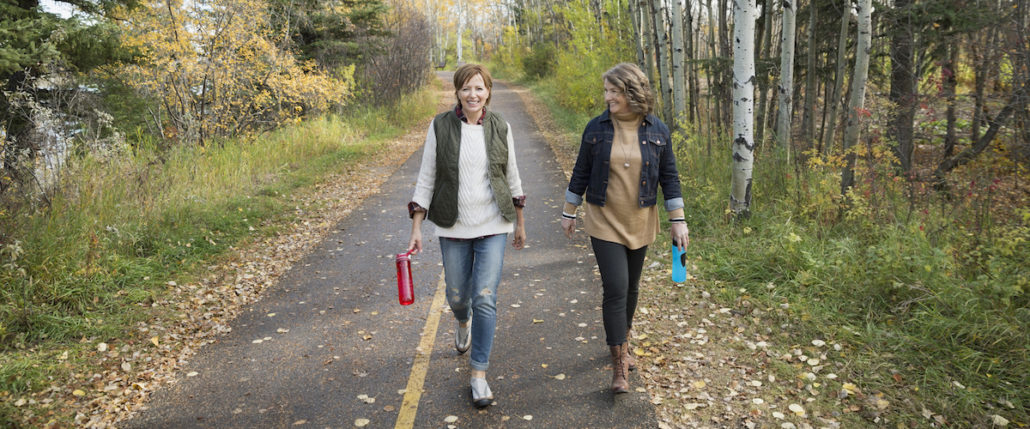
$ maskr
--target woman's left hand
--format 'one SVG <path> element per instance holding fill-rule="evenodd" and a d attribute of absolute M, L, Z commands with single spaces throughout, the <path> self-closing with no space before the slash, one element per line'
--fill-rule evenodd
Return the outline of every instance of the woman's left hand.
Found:
<path fill-rule="evenodd" d="M 674 243 L 678 246 L 681 251 L 684 251 L 689 244 L 689 231 L 685 223 L 672 223 L 670 227 L 670 235 Z"/>
<path fill-rule="evenodd" d="M 523 226 L 516 226 L 514 232 L 512 245 L 516 250 L 520 250 L 524 248 L 526 237 L 525 230 Z"/>

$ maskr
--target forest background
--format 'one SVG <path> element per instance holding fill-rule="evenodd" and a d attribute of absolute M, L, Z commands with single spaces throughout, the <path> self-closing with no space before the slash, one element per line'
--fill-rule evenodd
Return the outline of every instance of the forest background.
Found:
<path fill-rule="evenodd" d="M 551 106 L 551 117 L 566 133 L 555 137 L 558 154 L 575 152 L 582 124 L 603 109 L 599 75 L 617 62 L 635 62 L 647 71 L 659 96 L 658 115 L 675 130 L 674 144 L 687 202 L 694 280 L 730 309 L 775 320 L 767 333 L 807 353 L 815 351 L 805 338 L 833 344 L 835 367 L 784 382 L 784 388 L 810 392 L 813 400 L 843 402 L 843 424 L 898 427 L 1030 425 L 1030 307 L 1028 172 L 1030 149 L 1028 1 L 939 0 L 762 2 L 631 0 L 351 0 L 63 1 L 72 15 L 51 13 L 36 1 L 4 0 L 0 7 L 0 240 L 0 419 L 5 426 L 82 423 L 85 408 L 111 394 L 95 374 L 134 373 L 131 356 L 155 337 L 134 327 L 164 309 L 152 305 L 171 296 L 170 279 L 189 277 L 252 237 L 272 235 L 293 215 L 290 196 L 311 190 L 320 179 L 375 153 L 384 142 L 435 109 L 425 88 L 431 70 L 469 61 L 487 62 L 498 76 L 527 84 Z M 667 398 L 661 409 L 681 414 L 688 400 Z M 113 370 L 96 361 L 98 355 L 123 354 Z M 675 286 L 657 292 L 688 305 Z M 781 361 L 786 374 L 806 363 Z M 666 240 L 651 251 L 662 258 Z"/>

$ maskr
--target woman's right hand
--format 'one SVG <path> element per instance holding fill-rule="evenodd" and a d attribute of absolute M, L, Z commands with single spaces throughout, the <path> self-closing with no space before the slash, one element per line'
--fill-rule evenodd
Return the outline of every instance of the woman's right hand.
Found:
<path fill-rule="evenodd" d="M 561 223 L 562 228 L 566 236 L 571 239 L 575 230 L 576 219 L 562 218 Z"/>

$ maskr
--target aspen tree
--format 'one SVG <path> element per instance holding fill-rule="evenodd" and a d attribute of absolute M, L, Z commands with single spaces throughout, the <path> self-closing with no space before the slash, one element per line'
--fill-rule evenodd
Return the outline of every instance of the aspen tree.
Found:
<path fill-rule="evenodd" d="M 858 7 L 858 37 L 857 41 L 855 65 L 851 87 L 851 97 L 848 108 L 847 124 L 845 129 L 842 149 L 846 155 L 846 165 L 842 173 L 841 190 L 842 195 L 846 196 L 848 192 L 854 185 L 854 168 L 856 155 L 848 150 L 857 144 L 862 124 L 867 114 L 864 108 L 865 88 L 867 80 L 870 56 L 872 27 L 871 20 L 872 7 L 871 0 L 859 0 Z"/>
<path fill-rule="evenodd" d="M 754 148 L 753 134 L 754 116 L 754 85 L 755 75 L 754 38 L 756 14 L 756 0 L 734 0 L 733 5 L 734 29 L 733 70 L 732 77 L 733 83 L 732 92 L 733 114 L 732 173 L 732 182 L 730 200 L 730 209 L 735 216 L 747 217 L 750 210 Z"/>
<path fill-rule="evenodd" d="M 672 35 L 672 64 L 671 71 L 673 94 L 673 116 L 667 119 L 675 128 L 679 128 L 679 119 L 686 108 L 686 84 L 685 80 L 686 76 L 683 68 L 685 61 L 685 45 L 683 39 L 683 20 L 682 5 L 680 0 L 672 0 L 672 10 L 673 8 L 671 29 Z"/>
<path fill-rule="evenodd" d="M 779 113 L 776 130 L 778 143 L 787 150 L 789 160 L 791 144 L 791 131 L 793 88 L 793 73 L 796 15 L 796 6 L 793 0 L 782 0 L 783 16 L 782 20 L 781 49 L 781 72 L 779 88 Z"/>

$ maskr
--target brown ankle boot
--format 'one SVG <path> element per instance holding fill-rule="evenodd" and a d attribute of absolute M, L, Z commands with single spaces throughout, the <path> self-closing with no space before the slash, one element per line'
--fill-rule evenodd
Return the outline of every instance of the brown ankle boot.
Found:
<path fill-rule="evenodd" d="M 635 357 L 632 350 L 632 346 L 630 344 L 630 340 L 632 337 L 631 333 L 627 330 L 627 339 L 625 344 L 626 348 L 625 356 L 627 367 L 629 371 L 636 371 L 636 362 Z"/>
<path fill-rule="evenodd" d="M 612 361 L 613 375 L 611 386 L 612 392 L 617 394 L 622 393 L 628 393 L 629 387 L 627 377 L 627 369 L 625 357 L 627 346 L 627 342 L 617 346 L 609 346 Z"/>

